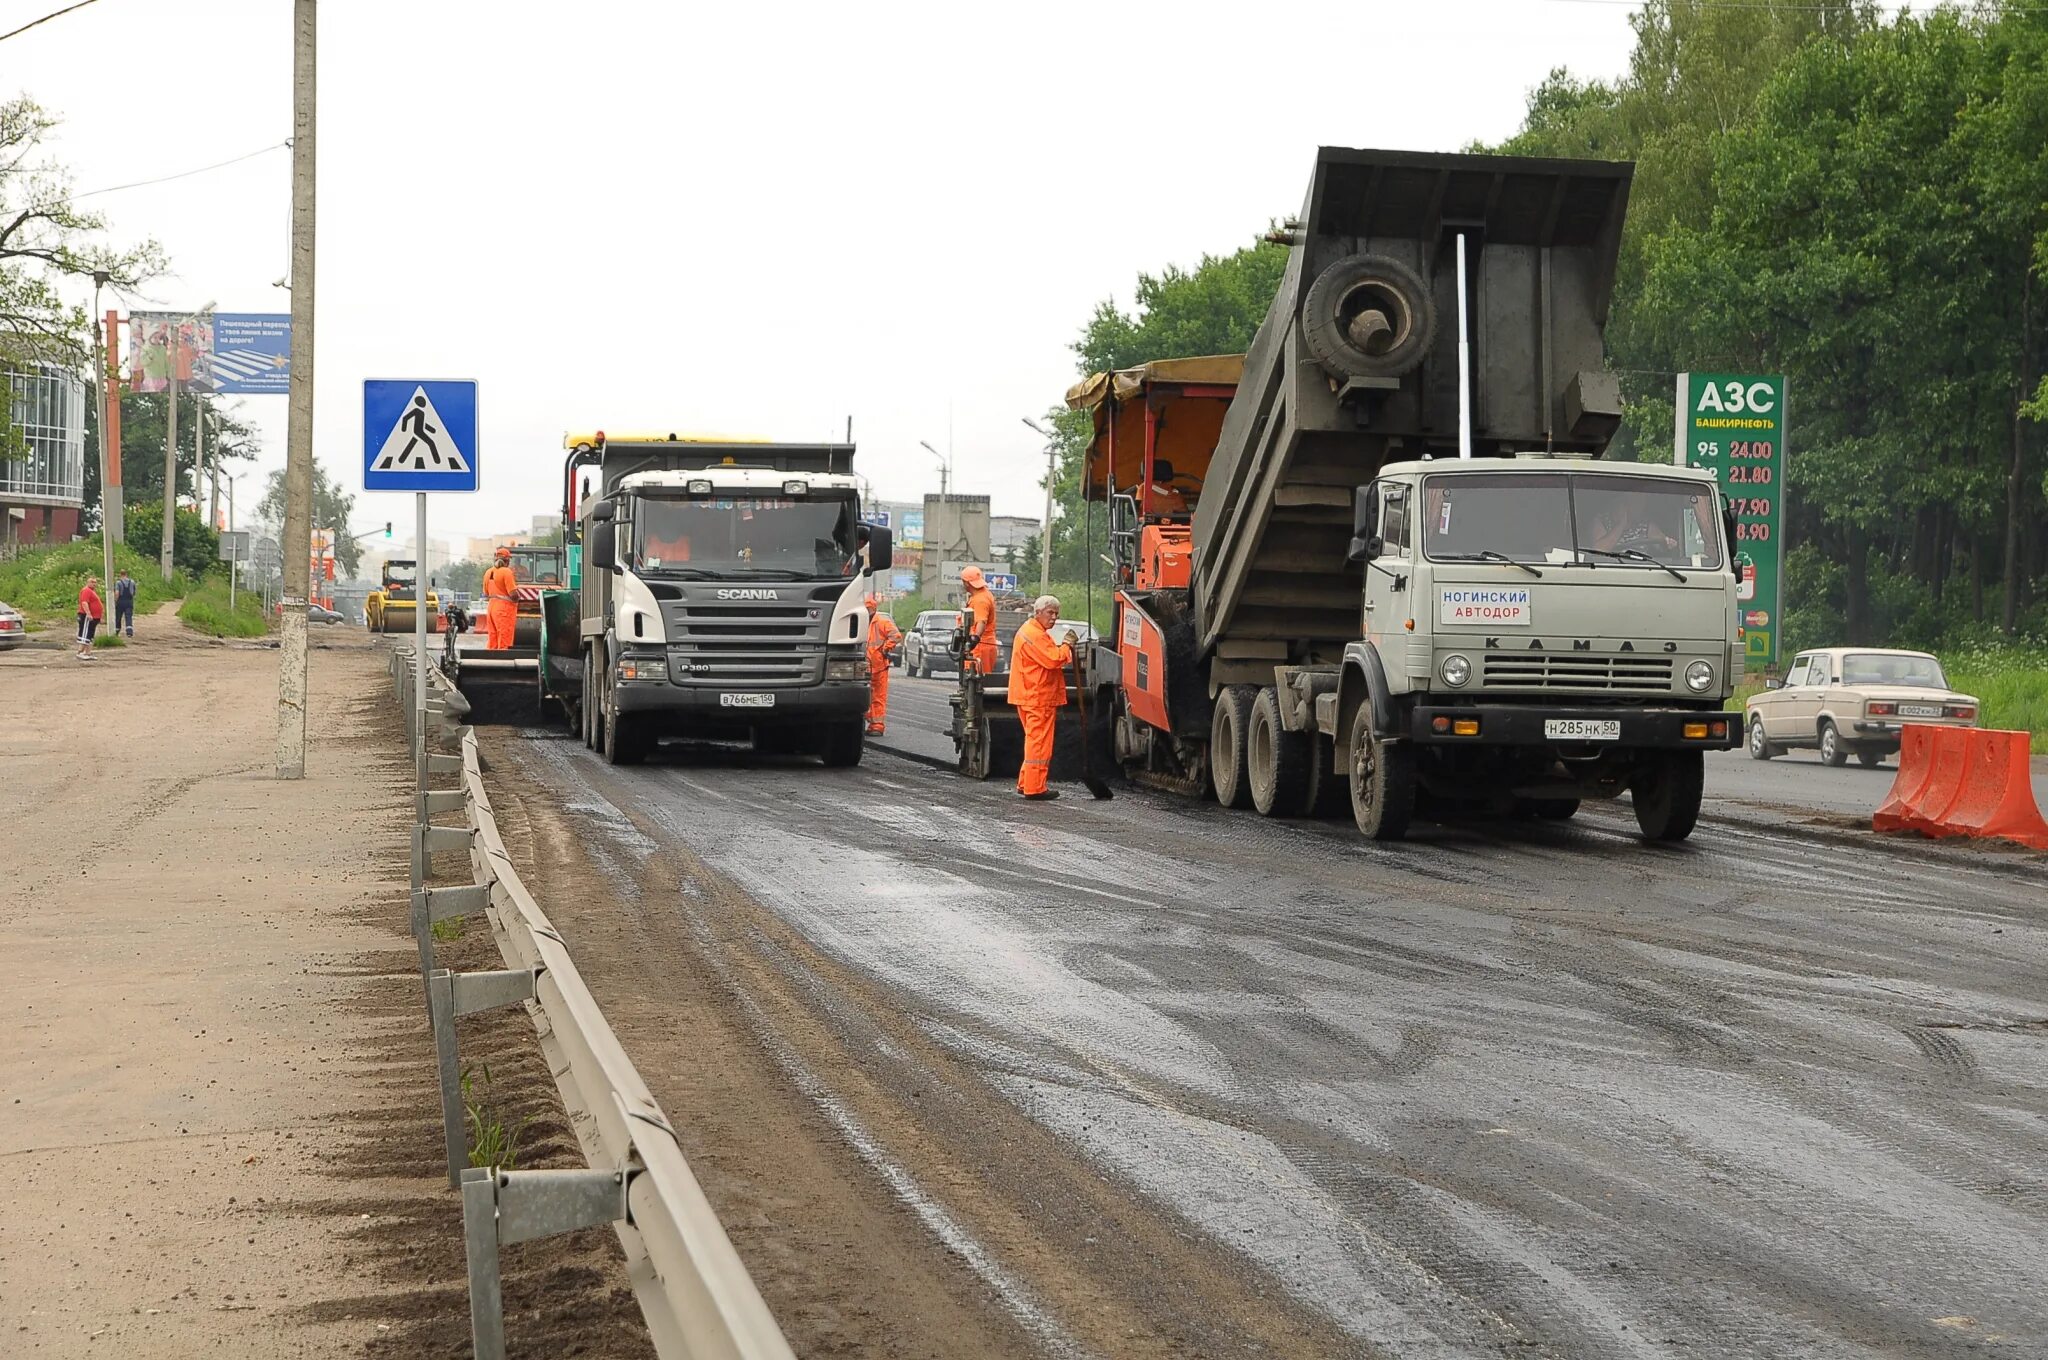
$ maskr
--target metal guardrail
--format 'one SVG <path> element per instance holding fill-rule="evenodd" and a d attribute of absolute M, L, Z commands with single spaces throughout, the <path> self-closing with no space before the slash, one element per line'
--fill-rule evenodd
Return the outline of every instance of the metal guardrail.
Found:
<path fill-rule="evenodd" d="M 505 1350 L 498 1263 L 500 1245 L 606 1223 L 613 1225 L 625 1254 L 628 1276 L 658 1353 L 665 1360 L 794 1360 L 788 1345 L 687 1163 L 674 1131 L 604 1019 L 559 934 L 513 869 L 483 787 L 473 729 L 453 724 L 468 708 L 435 665 L 428 665 L 428 713 L 413 714 L 412 648 L 395 645 L 390 669 L 422 776 L 412 840 L 414 868 L 411 917 L 437 1049 L 450 1182 L 462 1190 L 474 1349 L 478 1360 L 502 1360 Z M 516 1001 L 526 1004 L 589 1169 L 580 1171 L 510 1171 L 468 1167 L 454 1018 Z M 435 967 L 433 924 L 478 913 L 487 918 L 506 970 L 463 974 Z M 440 887 L 428 885 L 436 853 L 467 850 L 471 882 Z M 460 755 L 430 753 L 437 731 L 457 741 Z M 465 812 L 466 827 L 431 825 L 434 813 Z M 459 783 L 435 788 L 435 775 L 456 776 Z"/>

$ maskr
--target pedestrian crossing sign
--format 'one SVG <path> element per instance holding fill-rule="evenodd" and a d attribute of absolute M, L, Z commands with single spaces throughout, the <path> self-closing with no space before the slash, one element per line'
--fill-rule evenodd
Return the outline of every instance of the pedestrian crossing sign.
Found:
<path fill-rule="evenodd" d="M 457 380 L 365 380 L 363 396 L 364 490 L 374 491 L 427 492 L 475 492 L 479 485 L 477 382 Z"/>

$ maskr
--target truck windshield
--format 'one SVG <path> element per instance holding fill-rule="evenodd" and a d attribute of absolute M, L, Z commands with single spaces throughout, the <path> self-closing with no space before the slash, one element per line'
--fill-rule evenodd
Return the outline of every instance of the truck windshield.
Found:
<path fill-rule="evenodd" d="M 557 586 L 562 583 L 559 550 L 537 550 L 513 548 L 510 563 L 516 581 L 523 585 Z"/>
<path fill-rule="evenodd" d="M 767 496 L 738 496 L 698 499 L 637 498 L 634 505 L 629 563 L 642 574 L 694 577 L 810 579 L 845 576 L 858 567 L 854 503 L 851 499 L 805 500 Z"/>
<path fill-rule="evenodd" d="M 1438 475 L 1425 478 L 1422 510 L 1424 553 L 1434 561 L 1477 559 L 1496 553 L 1514 562 L 1679 566 L 1718 571 L 1724 563 L 1715 496 L 1707 487 L 1690 481 L 1601 473 L 1523 473 Z"/>

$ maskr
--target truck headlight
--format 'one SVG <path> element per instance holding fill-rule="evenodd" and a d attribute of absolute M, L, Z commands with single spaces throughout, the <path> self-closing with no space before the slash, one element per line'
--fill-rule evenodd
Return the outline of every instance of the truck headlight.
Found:
<path fill-rule="evenodd" d="M 867 670 L 865 657 L 859 655 L 827 657 L 825 677 L 827 681 L 859 681 L 867 678 Z"/>
<path fill-rule="evenodd" d="M 621 659 L 617 667 L 617 677 L 624 681 L 660 680 L 667 678 L 667 664 L 665 658 L 629 658 Z"/>
<path fill-rule="evenodd" d="M 1445 683 L 1453 688 L 1466 686 L 1471 677 L 1471 664 L 1468 658 L 1461 654 L 1452 654 L 1444 658 L 1440 668 L 1440 674 Z"/>
<path fill-rule="evenodd" d="M 1686 667 L 1684 677 L 1687 687 L 1695 693 L 1705 693 L 1715 681 L 1714 669 L 1711 663 L 1705 660 L 1695 660 Z"/>
<path fill-rule="evenodd" d="M 686 489 L 692 496 L 703 496 L 710 495 L 715 487 L 710 479 L 691 479 L 686 484 Z"/>

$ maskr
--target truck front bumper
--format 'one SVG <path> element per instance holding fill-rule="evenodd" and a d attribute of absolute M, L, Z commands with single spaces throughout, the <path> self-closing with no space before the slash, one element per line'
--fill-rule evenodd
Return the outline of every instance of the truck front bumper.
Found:
<path fill-rule="evenodd" d="M 1438 746 L 1502 746 L 1566 748 L 1576 753 L 1610 749 L 1733 749 L 1743 743 L 1741 715 L 1724 712 L 1666 708 L 1594 708 L 1496 704 L 1444 705 L 1420 706 L 1411 713 L 1408 735 L 1414 743 Z M 1563 735 L 1559 733 L 1601 733 L 1597 735 Z"/>
<path fill-rule="evenodd" d="M 808 723 L 865 716 L 872 696 L 867 682 L 827 681 L 811 685 L 747 690 L 675 685 L 665 680 L 619 681 L 616 690 L 616 708 L 625 713 L 673 713 L 693 718 L 750 726 L 783 723 Z M 761 703 L 759 696 L 765 696 L 773 702 Z"/>

